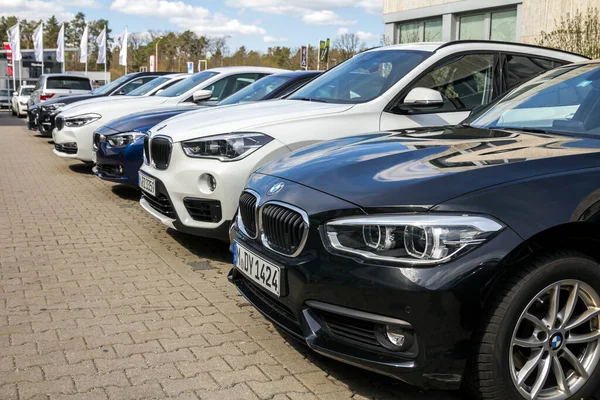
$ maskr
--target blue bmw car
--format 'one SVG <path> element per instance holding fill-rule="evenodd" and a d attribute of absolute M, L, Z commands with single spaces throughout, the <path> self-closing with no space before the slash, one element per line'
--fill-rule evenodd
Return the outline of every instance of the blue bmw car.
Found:
<path fill-rule="evenodd" d="M 197 110 L 199 106 L 189 106 L 140 112 L 112 121 L 95 132 L 93 144 L 96 156 L 94 171 L 97 176 L 105 180 L 118 183 L 137 186 L 138 182 L 138 171 L 143 161 L 143 139 L 149 129 L 167 119 L 185 112 Z M 281 98 L 291 93 L 319 75 L 321 71 L 299 71 L 267 76 L 239 91 L 220 102 L 215 106 L 239 104 L 243 102 L 260 101 Z"/>

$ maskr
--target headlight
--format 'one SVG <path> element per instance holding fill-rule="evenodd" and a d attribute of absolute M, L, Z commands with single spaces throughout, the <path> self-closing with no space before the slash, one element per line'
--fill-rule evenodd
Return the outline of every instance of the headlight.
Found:
<path fill-rule="evenodd" d="M 324 240 L 327 247 L 334 252 L 344 253 L 359 256 L 366 259 L 384 262 L 419 265 L 430 265 L 444 263 L 473 249 L 487 240 L 505 227 L 494 220 L 480 216 L 454 215 L 435 215 L 379 215 L 338 219 L 325 224 L 323 231 Z"/>
<path fill-rule="evenodd" d="M 128 133 L 123 133 L 107 136 L 106 138 L 109 144 L 113 147 L 124 147 L 129 145 L 133 143 L 139 139 L 145 136 L 143 133 L 137 132 L 126 132 Z"/>
<path fill-rule="evenodd" d="M 235 134 L 228 134 L 195 139 L 181 143 L 184 151 L 189 157 L 218 159 L 225 162 L 243 159 L 274 139 L 261 133 L 237 133 Z"/>
<path fill-rule="evenodd" d="M 79 127 L 87 125 L 101 118 L 101 115 L 93 113 L 85 114 L 72 117 L 65 118 L 65 125 L 68 127 Z"/>
<path fill-rule="evenodd" d="M 19 103 L 22 105 L 27 105 L 27 101 L 20 101 Z"/>
<path fill-rule="evenodd" d="M 64 107 L 67 104 L 63 103 L 56 103 L 54 104 L 53 104 L 45 106 L 44 107 L 46 111 L 53 115 L 58 113 L 60 109 Z"/>

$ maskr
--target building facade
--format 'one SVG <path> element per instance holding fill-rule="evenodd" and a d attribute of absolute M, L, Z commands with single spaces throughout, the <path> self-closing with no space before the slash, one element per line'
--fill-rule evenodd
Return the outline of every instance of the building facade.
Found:
<path fill-rule="evenodd" d="M 579 11 L 585 14 L 588 9 L 600 8 L 600 0 L 383 0 L 383 16 L 386 40 L 395 43 L 403 43 L 425 41 L 475 40 L 493 40 L 521 42 L 535 44 L 543 32 L 552 32 L 562 18 Z"/>

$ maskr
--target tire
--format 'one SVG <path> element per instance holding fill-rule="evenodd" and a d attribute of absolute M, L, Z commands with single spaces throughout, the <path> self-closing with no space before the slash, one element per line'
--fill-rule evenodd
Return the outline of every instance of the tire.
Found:
<path fill-rule="evenodd" d="M 11 110 L 12 116 L 17 116 L 17 114 L 14 109 L 14 108 L 11 107 Z"/>
<path fill-rule="evenodd" d="M 542 390 L 555 390 L 558 399 L 590 399 L 600 391 L 600 339 L 594 339 L 585 350 L 580 350 L 577 344 L 570 343 L 580 333 L 587 333 L 588 327 L 594 334 L 600 330 L 600 316 L 596 316 L 575 329 L 567 329 L 587 307 L 600 308 L 600 264 L 584 255 L 572 252 L 560 252 L 538 257 L 513 271 L 498 291 L 482 319 L 482 323 L 474 337 L 474 349 L 463 380 L 463 387 L 470 398 L 490 400 L 520 400 L 534 392 L 535 383 L 545 382 Z M 567 376 L 574 369 L 568 361 L 568 352 L 582 358 L 589 371 L 584 371 L 589 377 L 583 379 L 584 373 L 571 376 L 571 380 L 577 377 L 577 384 L 573 385 L 570 396 L 559 388 L 555 364 L 556 359 Z M 517 374 L 528 375 L 523 373 L 526 362 L 536 358 L 537 354 L 545 368 L 535 367 L 521 389 L 517 389 Z M 572 307 L 571 317 L 565 323 L 560 316 L 566 313 L 572 292 L 578 293 L 576 307 Z M 513 339 L 534 340 L 544 344 L 528 348 L 513 344 Z M 524 316 L 526 311 L 539 317 L 535 324 Z M 537 380 L 540 371 L 548 371 L 548 381 Z M 552 298 L 558 299 L 556 308 L 560 313 L 551 313 Z M 551 315 L 555 315 L 554 329 L 549 329 L 547 325 L 553 323 Z"/>

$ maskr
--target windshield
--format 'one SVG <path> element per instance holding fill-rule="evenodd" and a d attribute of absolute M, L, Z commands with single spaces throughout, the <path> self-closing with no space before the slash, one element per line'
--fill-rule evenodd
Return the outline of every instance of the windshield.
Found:
<path fill-rule="evenodd" d="M 98 95 L 102 95 L 111 93 L 113 90 L 120 86 L 125 82 L 130 79 L 130 77 L 126 75 L 123 76 L 115 80 L 92 91 L 91 94 Z"/>
<path fill-rule="evenodd" d="M 353 104 L 367 102 L 378 97 L 390 88 L 416 66 L 429 56 L 430 52 L 401 50 L 380 50 L 362 53 L 356 56 L 325 73 L 291 95 L 288 99 L 297 100 L 318 101 L 332 103 L 344 103 Z"/>
<path fill-rule="evenodd" d="M 32 93 L 34 88 L 32 87 L 28 87 L 26 88 L 21 88 L 21 96 L 28 96 Z"/>
<path fill-rule="evenodd" d="M 160 93 L 155 96 L 160 97 L 176 97 L 181 95 L 185 93 L 194 88 L 203 82 L 214 76 L 218 74 L 217 72 L 207 71 L 202 71 L 204 72 L 197 73 L 182 81 L 174 85 Z"/>
<path fill-rule="evenodd" d="M 230 105 L 245 102 L 258 101 L 263 99 L 272 92 L 278 89 L 292 78 L 278 76 L 274 76 L 268 76 L 261 79 L 241 90 L 218 103 L 218 105 Z"/>
<path fill-rule="evenodd" d="M 143 85 L 125 95 L 128 96 L 142 96 L 150 92 L 159 86 L 166 82 L 170 80 L 170 78 L 163 77 L 159 77 L 152 80 Z"/>
<path fill-rule="evenodd" d="M 565 67 L 553 70 L 517 88 L 504 97 L 494 106 L 482 113 L 469 124 L 474 127 L 487 129 L 491 128 L 502 129 L 533 130 L 556 133 L 575 133 L 600 134 L 600 115 L 597 111 L 600 104 L 600 64 L 587 64 L 583 65 Z"/>

